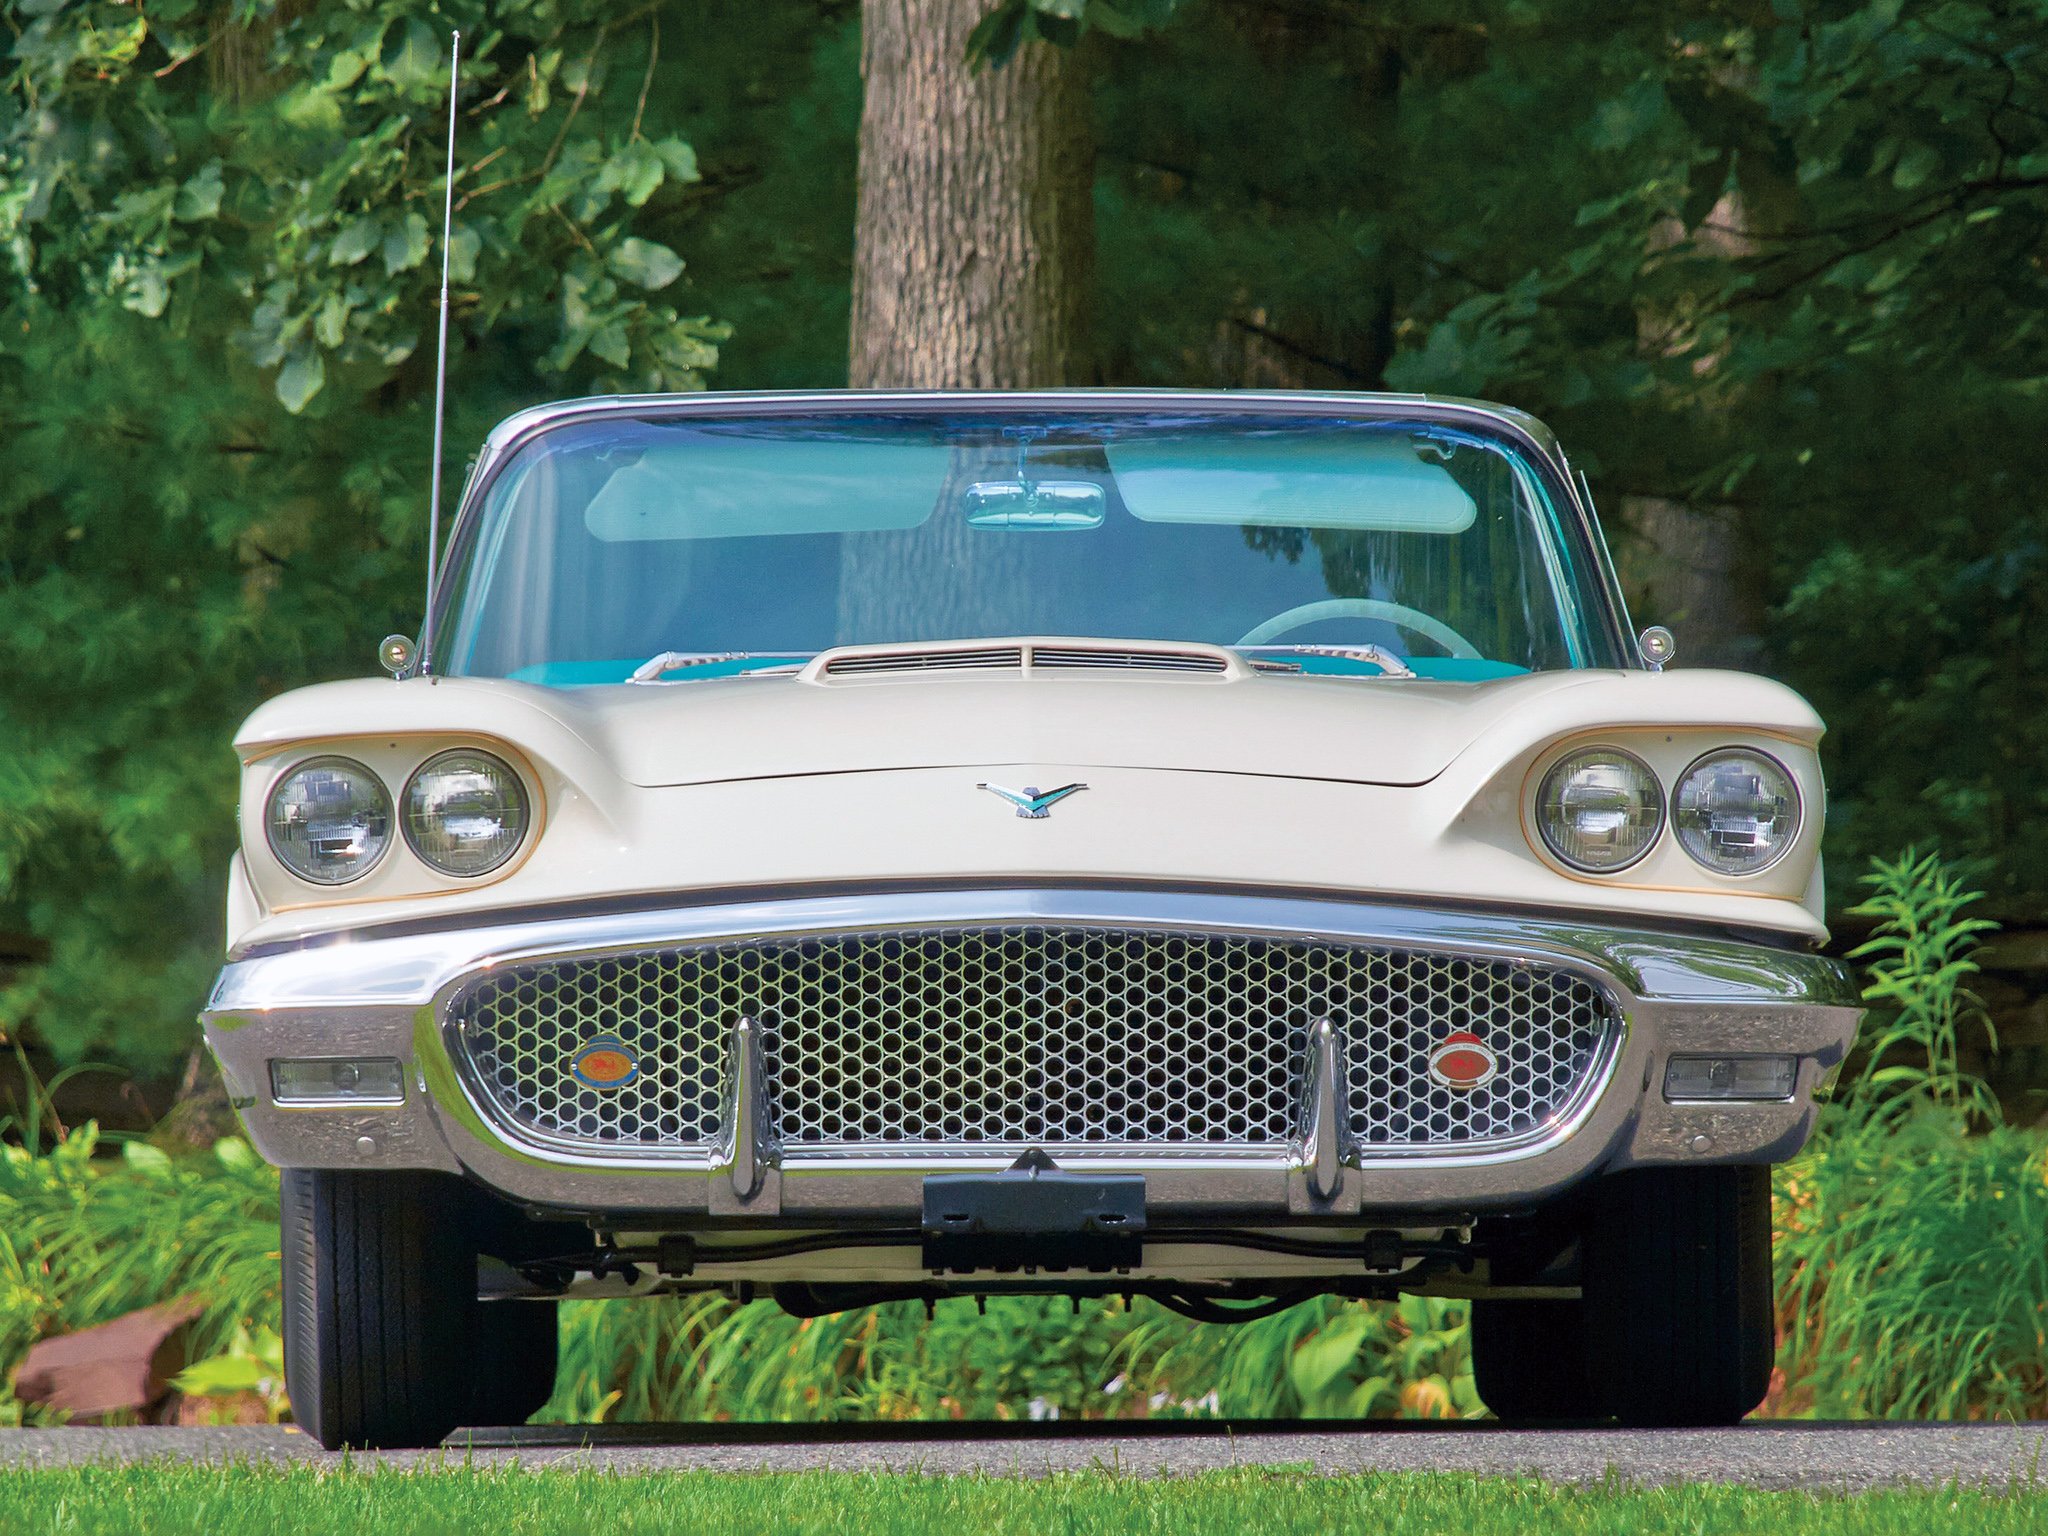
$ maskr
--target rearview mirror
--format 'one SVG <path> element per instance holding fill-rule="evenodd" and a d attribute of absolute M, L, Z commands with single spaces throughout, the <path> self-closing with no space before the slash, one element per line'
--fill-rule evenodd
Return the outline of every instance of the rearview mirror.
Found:
<path fill-rule="evenodd" d="M 1105 517 L 1105 496 L 1101 485 L 1087 481 L 1040 481 L 1006 480 L 977 482 L 966 489 L 963 500 L 968 525 L 982 529 L 1054 532 L 1081 531 L 1101 527 Z"/>

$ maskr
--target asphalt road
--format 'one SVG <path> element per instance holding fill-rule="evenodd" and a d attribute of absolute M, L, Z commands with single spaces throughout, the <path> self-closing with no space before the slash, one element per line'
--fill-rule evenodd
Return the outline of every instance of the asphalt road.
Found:
<path fill-rule="evenodd" d="M 583 1467 L 635 1472 L 699 1469 L 737 1472 L 880 1469 L 939 1475 L 982 1473 L 1036 1475 L 1114 1466 L 1127 1475 L 1176 1475 L 1241 1465 L 1292 1465 L 1322 1473 L 1418 1470 L 1538 1476 L 1563 1484 L 1617 1477 L 1641 1485 L 1703 1480 L 1777 1489 L 1844 1491 L 1897 1484 L 2006 1486 L 2048 1479 L 2048 1423 L 2024 1425 L 1768 1424 L 1729 1430 L 1668 1431 L 1385 1425 L 1343 1430 L 1266 1424 L 1132 1427 L 1088 1425 L 611 1426 L 567 1431 L 552 1427 L 464 1433 L 438 1451 L 356 1454 L 349 1465 Z M 281 1427 L 0 1430 L 0 1468 L 167 1459 L 186 1463 L 301 1462 L 341 1469 L 342 1457 L 322 1453 L 301 1434 Z"/>

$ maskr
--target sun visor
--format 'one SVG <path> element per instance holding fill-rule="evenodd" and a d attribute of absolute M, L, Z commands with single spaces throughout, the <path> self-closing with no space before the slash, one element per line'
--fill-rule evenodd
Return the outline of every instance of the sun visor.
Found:
<path fill-rule="evenodd" d="M 909 529 L 929 520 L 953 462 L 949 448 L 941 444 L 825 439 L 721 437 L 708 434 L 649 447 L 636 461 L 612 474 L 588 503 L 584 516 L 589 533 L 605 542 L 692 540 L 768 535 L 827 534 Z"/>
<path fill-rule="evenodd" d="M 1273 526 L 1455 535 L 1475 522 L 1477 504 L 1444 465 L 1422 455 L 1434 451 L 1404 436 L 1326 431 L 1156 436 L 1106 444 L 1105 451 L 1126 508 L 1139 520 L 1162 523 Z"/>

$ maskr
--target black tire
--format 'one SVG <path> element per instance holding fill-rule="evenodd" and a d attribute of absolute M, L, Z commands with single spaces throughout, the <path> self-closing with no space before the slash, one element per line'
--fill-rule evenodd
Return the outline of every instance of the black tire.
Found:
<path fill-rule="evenodd" d="M 466 1189 L 453 1178 L 430 1173 L 286 1170 L 282 1186 L 282 1273 L 286 1386 L 298 1424 L 324 1447 L 419 1447 L 439 1444 L 469 1408 L 472 1361 L 467 1356 L 476 1310 L 476 1251 L 468 1235 Z"/>
<path fill-rule="evenodd" d="M 1469 1329 L 1476 1391 L 1497 1419 L 1516 1421 L 1585 1421 L 1605 1417 L 1605 1408 L 1596 1389 L 1588 1358 L 1584 1304 L 1577 1300 L 1521 1299 L 1479 1299 L 1472 1302 Z"/>
<path fill-rule="evenodd" d="M 541 1409 L 552 1395 L 558 1367 L 559 1306 L 553 1301 L 505 1300 L 477 1304 L 471 1357 L 473 1382 L 468 1422 L 481 1425 L 520 1425 Z"/>
<path fill-rule="evenodd" d="M 1629 1426 L 1707 1426 L 1735 1424 L 1757 1405 L 1767 1393 L 1774 1356 L 1771 1261 L 1770 1171 L 1761 1165 L 1639 1170 L 1603 1178 L 1595 1185 L 1582 1253 L 1582 1283 L 1593 1380 L 1612 1416 Z"/>

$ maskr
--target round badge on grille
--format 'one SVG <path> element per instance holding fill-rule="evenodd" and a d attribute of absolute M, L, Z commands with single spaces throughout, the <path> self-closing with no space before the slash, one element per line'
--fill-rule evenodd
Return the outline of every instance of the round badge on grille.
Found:
<path fill-rule="evenodd" d="M 639 1065 L 636 1056 L 615 1036 L 602 1036 L 587 1042 L 577 1051 L 570 1063 L 571 1074 L 580 1082 L 589 1087 L 601 1089 L 616 1089 L 630 1082 L 637 1076 Z"/>
<path fill-rule="evenodd" d="M 1475 1034 L 1468 1031 L 1456 1031 L 1432 1048 L 1428 1058 L 1429 1076 L 1439 1084 L 1460 1091 L 1471 1091 L 1485 1085 L 1497 1074 L 1499 1064 L 1496 1053 Z"/>

